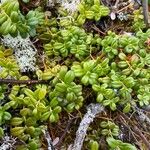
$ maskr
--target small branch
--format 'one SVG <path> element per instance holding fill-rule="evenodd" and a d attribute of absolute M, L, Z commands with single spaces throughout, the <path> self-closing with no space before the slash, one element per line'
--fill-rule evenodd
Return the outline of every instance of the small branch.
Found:
<path fill-rule="evenodd" d="M 51 150 L 55 150 L 55 148 L 54 148 L 52 140 L 48 131 L 46 130 L 45 129 L 44 134 L 45 138 L 47 141 L 48 148 L 46 149 Z"/>
<path fill-rule="evenodd" d="M 128 116 L 121 112 L 120 113 L 123 118 L 124 118 L 132 125 L 131 128 L 141 139 L 145 145 L 146 145 L 149 150 L 150 148 L 150 144 L 146 138 L 136 125 L 135 123 L 131 121 L 131 120 Z"/>
<path fill-rule="evenodd" d="M 91 122 L 93 122 L 93 121 L 97 114 L 101 113 L 104 109 L 104 107 L 99 104 L 90 104 L 88 108 L 87 107 L 87 112 L 84 116 L 82 120 L 76 133 L 76 138 L 74 142 L 73 146 L 71 150 L 81 150 L 82 148 L 82 144 L 83 146 L 84 139 L 86 135 L 87 130 Z"/>
<path fill-rule="evenodd" d="M 49 82 L 45 80 L 22 80 L 8 79 L 0 79 L 0 84 L 12 84 L 10 85 L 19 84 L 29 84 L 27 85 L 36 84 L 48 84 Z"/>
<path fill-rule="evenodd" d="M 141 136 L 141 140 L 142 139 L 144 144 L 146 145 L 149 150 L 150 148 L 150 143 L 149 142 L 139 129 L 135 126 L 134 125 L 133 131 L 139 135 L 140 138 Z"/>
<path fill-rule="evenodd" d="M 121 12 L 126 9 L 130 7 L 131 5 L 132 4 L 128 4 L 128 5 L 124 7 L 117 11 L 117 13 Z"/>
<path fill-rule="evenodd" d="M 100 34 L 105 35 L 107 34 L 103 32 L 98 28 L 94 25 L 93 25 L 92 29 L 93 29 L 99 33 Z"/>

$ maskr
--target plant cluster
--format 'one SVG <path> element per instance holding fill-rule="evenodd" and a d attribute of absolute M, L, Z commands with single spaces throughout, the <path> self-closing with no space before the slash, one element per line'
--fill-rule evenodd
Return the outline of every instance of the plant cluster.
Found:
<path fill-rule="evenodd" d="M 119 127 L 114 123 L 110 121 L 105 121 L 101 122 L 100 126 L 103 128 L 101 132 L 102 135 L 107 136 L 118 136 L 119 134 Z"/>
<path fill-rule="evenodd" d="M 0 68 L 1 66 L 0 71 L 0 77 L 3 78 L 18 78 L 20 76 L 19 71 L 19 66 L 18 66 L 16 61 L 14 57 L 12 55 L 13 51 L 10 49 L 5 49 L 2 45 L 0 48 Z"/>
<path fill-rule="evenodd" d="M 135 31 L 140 31 L 138 30 L 143 29 L 147 26 L 144 24 L 143 16 L 141 12 L 142 11 L 140 8 L 139 10 L 135 10 L 134 12 L 134 16 L 133 25 L 132 26 Z"/>
<path fill-rule="evenodd" d="M 99 0 L 91 0 L 93 1 L 87 0 L 82 0 L 80 4 L 79 5 L 78 11 L 79 9 L 79 15 L 77 19 L 77 22 L 82 25 L 83 24 L 85 23 L 86 19 L 95 19 L 93 20 L 97 21 L 101 19 L 101 17 L 107 16 L 109 13 L 109 9 L 106 7 L 102 5 L 101 5 Z"/>
<path fill-rule="evenodd" d="M 95 36 L 94 38 L 92 34 L 87 34 L 84 29 L 82 29 L 77 26 L 71 26 L 66 29 L 63 29 L 59 31 L 56 30 L 56 32 L 53 36 L 52 40 L 47 44 L 45 44 L 44 48 L 48 56 L 57 56 L 61 55 L 63 57 L 67 57 L 71 54 L 76 57 L 76 58 L 80 60 L 88 56 L 93 49 L 92 45 L 97 44 L 99 43 L 101 39 L 99 37 Z"/>
<path fill-rule="evenodd" d="M 108 142 L 109 149 L 116 149 L 118 148 L 120 150 L 136 150 L 136 147 L 128 143 L 123 142 L 120 140 L 116 140 L 115 138 L 119 136 L 119 126 L 117 126 L 114 122 L 107 120 L 109 121 L 102 121 L 100 124 L 100 128 L 97 129 L 99 130 L 92 130 L 91 128 L 92 132 L 88 134 L 86 141 L 88 142 L 88 146 L 90 150 L 99 150 L 97 149 L 101 148 L 101 144 L 99 144 L 100 138 L 104 138 L 101 136 L 105 136 L 106 138 L 107 144 Z"/>
<path fill-rule="evenodd" d="M 74 82 L 75 76 L 74 72 L 70 70 L 68 72 L 68 68 L 66 66 L 62 66 L 62 67 L 58 75 L 53 81 L 54 86 L 54 90 L 49 94 L 50 97 L 53 101 L 53 99 L 59 101 L 60 105 L 68 111 L 71 112 L 75 109 L 77 110 L 82 106 L 83 100 L 84 99 L 82 95 L 82 86 L 80 85 L 78 85 Z"/>
<path fill-rule="evenodd" d="M 116 149 L 123 150 L 136 150 L 136 147 L 128 143 L 125 143 L 120 140 L 117 140 L 111 137 L 108 137 L 107 140 L 108 144 L 110 148 L 110 150 Z"/>
<path fill-rule="evenodd" d="M 10 0 L 12 1 L 7 1 L 1 4 L 0 9 L 1 13 L 0 14 L 0 23 L 1 27 L 0 28 L 0 32 L 2 35 L 6 35 L 9 34 L 14 37 L 18 35 L 19 34 L 23 37 L 27 37 L 28 35 L 29 34 L 35 36 L 36 33 L 34 32 L 36 31 L 35 28 L 39 25 L 41 25 L 43 21 L 44 15 L 43 13 L 37 10 L 32 11 L 34 10 L 29 11 L 27 15 L 25 16 L 22 14 L 19 8 L 19 2 L 16 0 Z"/>
<path fill-rule="evenodd" d="M 103 17 L 108 16 L 110 11 L 108 7 L 104 6 L 99 0 L 81 0 L 77 10 L 71 14 L 70 18 L 66 15 L 70 14 L 67 10 L 60 7 L 56 8 L 57 13 L 51 17 L 44 17 L 44 13 L 40 7 L 29 11 L 25 14 L 20 8 L 18 0 L 7 0 L 0 5 L 0 32 L 3 37 L 0 49 L 0 79 L 25 80 L 35 79 L 47 81 L 47 84 L 38 84 L 30 86 L 23 84 L 12 85 L 0 84 L 0 139 L 4 136 L 9 125 L 10 134 L 26 144 L 19 145 L 16 149 L 27 150 L 38 150 L 41 146 L 41 137 L 49 122 L 53 124 L 59 122 L 60 115 L 65 111 L 69 114 L 76 111 L 79 111 L 82 106 L 83 110 L 89 101 L 87 92 L 89 91 L 92 96 L 90 102 L 101 104 L 112 111 L 122 110 L 125 114 L 133 111 L 133 106 L 142 107 L 150 104 L 150 29 L 143 31 L 144 26 L 141 21 L 138 12 L 135 12 L 134 19 L 136 23 L 133 27 L 136 32 L 134 35 L 119 34 L 109 31 L 102 37 L 94 32 L 90 33 L 84 28 L 84 24 L 90 20 L 94 22 L 98 21 Z M 114 122 L 108 121 L 102 121 L 99 127 L 98 133 L 96 138 L 90 138 L 90 144 L 91 150 L 95 150 L 99 148 L 99 144 L 96 139 L 100 136 L 104 136 L 110 149 L 135 150 L 135 146 L 118 140 L 119 128 Z M 44 50 L 38 55 L 43 55 L 42 60 L 44 65 L 43 69 L 36 68 L 36 57 L 37 51 L 31 42 L 30 37 L 38 38 L 40 45 L 38 48 Z M 30 1 L 22 0 L 26 3 Z"/>

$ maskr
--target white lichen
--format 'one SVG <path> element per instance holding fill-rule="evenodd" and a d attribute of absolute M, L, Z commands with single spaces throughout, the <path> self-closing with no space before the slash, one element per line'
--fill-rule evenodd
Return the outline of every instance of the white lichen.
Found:
<path fill-rule="evenodd" d="M 80 2 L 80 0 L 48 0 L 47 5 L 47 6 L 52 7 L 57 3 L 71 14 L 77 11 L 78 6 Z"/>
<path fill-rule="evenodd" d="M 72 14 L 73 13 L 77 11 L 78 6 L 80 2 L 80 0 L 63 0 L 61 4 L 64 9 L 68 11 L 68 12 Z"/>
<path fill-rule="evenodd" d="M 128 19 L 128 15 L 126 13 L 120 12 L 119 12 L 117 17 L 119 17 L 117 18 L 121 21 L 127 21 Z"/>
<path fill-rule="evenodd" d="M 16 57 L 16 61 L 17 61 L 20 68 L 21 72 L 34 71 L 36 70 L 36 54 L 37 50 L 36 49 L 30 40 L 30 38 L 28 37 L 24 39 L 20 36 L 15 37 L 15 38 L 9 35 L 7 35 L 3 37 L 2 41 L 4 45 L 13 49 L 15 57 Z"/>
<path fill-rule="evenodd" d="M 102 105 L 98 104 L 90 104 L 87 109 L 87 113 L 84 116 L 82 120 L 76 133 L 76 137 L 74 143 L 74 145 L 73 145 L 71 150 L 81 150 L 83 143 L 84 140 L 86 135 L 87 130 L 91 122 L 93 122 L 93 121 L 97 114 L 101 113 L 104 109 L 104 107 Z"/>
<path fill-rule="evenodd" d="M 53 7 L 55 5 L 54 0 L 47 0 L 47 6 L 49 7 Z"/>
<path fill-rule="evenodd" d="M 2 143 L 0 146 L 0 150 L 13 150 L 13 148 L 16 142 L 17 138 L 15 138 L 8 136 L 4 136 L 0 142 L 1 143 Z"/>

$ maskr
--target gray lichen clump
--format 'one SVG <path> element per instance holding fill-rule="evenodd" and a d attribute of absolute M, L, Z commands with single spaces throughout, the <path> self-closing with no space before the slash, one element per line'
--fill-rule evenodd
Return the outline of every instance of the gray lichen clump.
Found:
<path fill-rule="evenodd" d="M 13 148 L 16 142 L 17 138 L 15 138 L 8 136 L 4 136 L 6 137 L 3 137 L 0 143 L 1 144 L 0 149 L 1 150 L 13 150 Z"/>
<path fill-rule="evenodd" d="M 21 72 L 34 71 L 36 70 L 36 54 L 37 50 L 36 49 L 33 45 L 29 38 L 30 37 L 28 37 L 24 39 L 20 36 L 14 37 L 16 38 L 9 36 L 11 35 L 6 35 L 8 36 L 4 36 L 3 40 L 2 38 L 2 42 L 3 42 L 5 46 L 12 48 L 14 52 L 14 54 L 19 65 Z"/>

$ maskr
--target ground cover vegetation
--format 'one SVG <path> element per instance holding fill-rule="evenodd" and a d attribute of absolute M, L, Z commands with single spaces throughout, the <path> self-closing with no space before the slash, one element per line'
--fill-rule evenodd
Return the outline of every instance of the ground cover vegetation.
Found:
<path fill-rule="evenodd" d="M 3 0 L 0 4 L 0 145 L 0 149 L 5 150 L 22 150 L 59 149 L 70 149 L 75 150 L 76 145 L 73 145 L 75 139 L 76 131 L 81 131 L 79 125 L 88 123 L 86 134 L 82 148 L 84 150 L 109 150 L 146 150 L 150 149 L 150 126 L 150 55 L 150 30 L 144 22 L 143 9 L 140 0 L 127 1 L 117 0 L 76 0 L 72 1 L 32 0 Z M 96 104 L 96 108 L 101 107 L 102 111 L 98 108 L 98 112 L 88 111 L 92 104 Z M 88 120 L 88 114 L 92 119 Z"/>

